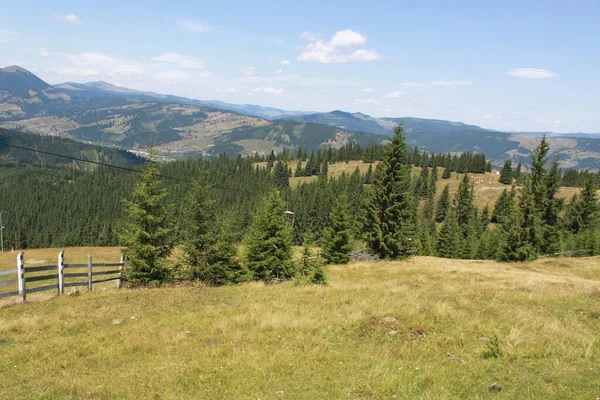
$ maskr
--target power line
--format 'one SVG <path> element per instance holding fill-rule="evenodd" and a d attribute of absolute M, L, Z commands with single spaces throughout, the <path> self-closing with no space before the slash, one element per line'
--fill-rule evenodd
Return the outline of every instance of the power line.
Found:
<path fill-rule="evenodd" d="M 21 166 L 11 165 L 0 165 L 0 167 L 3 167 L 19 169 L 29 172 L 33 172 L 36 173 L 55 177 L 61 179 L 71 180 L 86 184 L 105 187 L 109 188 L 114 189 L 114 187 L 109 185 L 101 184 L 103 183 L 94 182 L 83 180 L 79 178 L 71 178 L 71 179 L 67 176 L 63 176 L 46 172 L 39 169 L 25 167 Z"/>
<path fill-rule="evenodd" d="M 4 143 L 0 143 L 0 145 L 12 148 L 48 155 L 72 160 L 79 161 L 101 166 L 122 170 L 130 172 L 141 173 L 145 172 L 137 169 L 94 161 L 76 157 L 63 155 L 46 151 L 35 149 L 9 144 Z M 155 172 L 155 175 L 162 178 L 181 182 L 192 183 L 192 181 L 184 179 L 174 177 L 166 176 Z"/>

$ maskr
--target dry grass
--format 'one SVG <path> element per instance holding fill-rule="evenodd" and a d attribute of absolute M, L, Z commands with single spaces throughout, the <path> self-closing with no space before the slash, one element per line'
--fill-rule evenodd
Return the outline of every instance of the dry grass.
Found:
<path fill-rule="evenodd" d="M 600 396 L 600 349 L 598 341 L 600 326 L 600 258 L 548 259 L 526 264 L 501 264 L 494 262 L 448 260 L 420 257 L 404 262 L 359 263 L 327 267 L 328 287 L 255 284 L 217 288 L 176 287 L 157 289 L 99 291 L 0 309 L 0 398 L 48 398 L 285 399 L 381 399 L 398 398 L 448 399 L 478 398 L 589 399 Z M 501 357 L 484 359 L 493 337 L 499 338 Z M 485 388 L 495 383 L 503 387 L 501 394 L 487 393 Z"/>
<path fill-rule="evenodd" d="M 510 189 L 510 186 L 499 183 L 500 175 L 485 174 L 468 174 L 473 180 L 478 179 L 484 181 L 474 187 L 475 199 L 475 205 L 481 210 L 487 203 L 492 211 L 496 201 L 504 189 Z M 362 175 L 366 173 L 370 164 L 359 161 L 351 161 L 347 163 L 336 163 L 328 165 L 329 177 L 339 177 L 343 173 L 352 174 L 358 166 Z M 437 193 L 438 197 L 446 184 L 448 184 L 452 195 L 457 192 L 459 184 L 464 174 L 451 173 L 451 178 L 445 180 L 441 179 L 443 168 L 439 167 L 438 172 Z M 290 178 L 290 187 L 295 188 L 301 184 L 316 181 L 317 176 L 312 176 L 308 177 L 298 177 Z M 569 199 L 575 194 L 579 192 L 579 188 L 567 187 L 562 187 L 557 197 Z M 412 167 L 412 176 L 420 175 L 422 167 Z M 287 165 L 292 168 L 292 172 L 296 170 L 297 161 L 291 161 Z M 267 163 L 263 162 L 256 164 L 264 167 Z M 374 170 L 377 162 L 372 165 Z"/>

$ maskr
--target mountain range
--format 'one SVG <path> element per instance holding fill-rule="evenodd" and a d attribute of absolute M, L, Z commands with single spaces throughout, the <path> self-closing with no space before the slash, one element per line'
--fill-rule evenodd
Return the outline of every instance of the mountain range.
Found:
<path fill-rule="evenodd" d="M 206 101 L 130 89 L 104 82 L 49 84 L 23 68 L 15 66 L 0 69 L 0 127 L 39 134 L 63 137 L 97 144 L 114 145 L 129 149 L 144 148 L 152 142 L 162 151 L 171 155 L 196 154 L 210 155 L 225 152 L 231 155 L 261 153 L 302 147 L 312 151 L 324 146 L 338 147 L 349 142 L 357 142 L 362 145 L 384 142 L 393 132 L 394 127 L 401 121 L 409 144 L 435 152 L 453 153 L 468 152 L 482 152 L 497 165 L 507 159 L 526 163 L 537 142 L 536 136 L 548 135 L 553 154 L 560 159 L 562 168 L 579 168 L 600 169 L 600 135 L 586 134 L 565 134 L 514 132 L 500 132 L 458 122 L 407 117 L 395 118 L 377 118 L 361 113 L 350 113 L 338 110 L 325 113 L 290 111 L 255 105 L 240 105 L 216 101 Z"/>

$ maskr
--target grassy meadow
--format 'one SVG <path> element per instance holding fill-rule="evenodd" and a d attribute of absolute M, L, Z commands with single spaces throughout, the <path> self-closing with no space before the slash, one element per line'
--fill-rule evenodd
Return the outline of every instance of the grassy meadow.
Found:
<path fill-rule="evenodd" d="M 541 399 L 596 399 L 600 394 L 600 258 L 546 259 L 520 264 L 418 257 L 402 262 L 355 263 L 327 267 L 328 286 L 295 286 L 292 282 L 276 285 L 254 283 L 218 288 L 184 286 L 155 289 L 85 290 L 77 297 L 65 297 L 0 307 L 0 398 L 138 399 L 143 398 L 180 399 L 475 399 L 498 398 Z M 107 261 L 119 256 L 116 248 L 91 250 L 95 255 L 103 251 Z M 485 391 L 493 384 L 503 387 L 500 393 Z M 32 259 L 43 259 L 41 253 L 27 251 Z M 53 261 L 59 251 L 46 251 Z M 82 258 L 91 251 L 80 249 Z M 0 266 L 6 268 L 3 254 Z"/>
<path fill-rule="evenodd" d="M 500 175 L 484 174 L 468 174 L 473 180 L 478 179 L 483 182 L 474 187 L 475 198 L 474 203 L 481 210 L 487 203 L 492 211 L 496 201 L 504 189 L 510 189 L 510 186 L 499 183 Z M 350 161 L 346 163 L 334 163 L 328 165 L 328 172 L 330 177 L 339 177 L 343 173 L 352 174 L 358 166 L 361 174 L 365 174 L 369 168 L 369 164 L 361 161 Z M 459 184 L 464 175 L 451 172 L 451 178 L 447 179 L 441 179 L 443 168 L 439 167 L 438 172 L 437 193 L 438 199 L 445 185 L 449 183 L 449 188 L 452 195 L 457 192 Z M 290 187 L 295 188 L 302 183 L 316 181 L 318 176 L 311 176 L 307 177 L 296 177 L 290 178 Z M 566 198 L 568 202 L 574 194 L 579 192 L 579 188 L 569 187 L 562 187 L 559 192 L 558 197 Z M 412 167 L 412 175 L 415 176 L 420 174 L 422 167 Z M 296 170 L 297 161 L 289 161 L 288 166 L 292 168 L 292 173 Z M 256 164 L 264 167 L 268 163 L 262 162 Z M 372 165 L 374 171 L 377 162 Z"/>

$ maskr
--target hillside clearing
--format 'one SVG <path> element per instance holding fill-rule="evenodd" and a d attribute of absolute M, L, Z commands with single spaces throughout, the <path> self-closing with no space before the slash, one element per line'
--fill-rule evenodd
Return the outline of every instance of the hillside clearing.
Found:
<path fill-rule="evenodd" d="M 0 397 L 5 398 L 188 398 L 282 399 L 485 398 L 597 398 L 600 392 L 600 349 L 597 333 L 600 329 L 600 258 L 546 259 L 524 264 L 503 264 L 487 261 L 465 261 L 420 257 L 404 262 L 354 263 L 347 266 L 328 266 L 328 287 L 250 284 L 218 288 L 174 287 L 157 289 L 119 290 L 113 289 L 0 308 Z M 499 394 L 487 393 L 484 389 L 495 383 L 503 387 Z"/>

